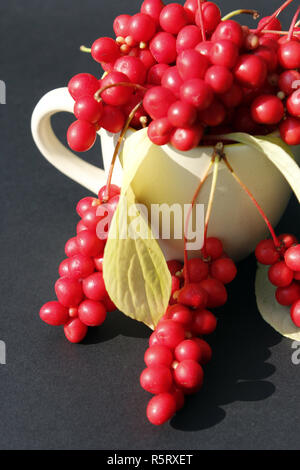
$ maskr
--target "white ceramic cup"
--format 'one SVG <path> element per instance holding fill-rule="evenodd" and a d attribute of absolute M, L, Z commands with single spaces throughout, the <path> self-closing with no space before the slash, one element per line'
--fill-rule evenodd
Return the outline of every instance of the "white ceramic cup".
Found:
<path fill-rule="evenodd" d="M 149 157 L 145 159 L 138 171 L 133 183 L 133 187 L 139 202 L 148 205 L 166 203 L 170 205 L 175 203 L 186 204 L 190 202 L 197 187 L 208 166 L 213 151 L 213 147 L 199 147 L 187 152 L 176 151 L 170 144 L 162 147 L 152 146 Z M 104 171 L 78 157 L 65 147 L 55 136 L 51 124 L 51 116 L 59 112 L 73 112 L 74 102 L 66 88 L 59 88 L 46 94 L 37 105 L 32 116 L 32 134 L 37 146 L 45 158 L 64 174 L 96 194 L 101 186 L 105 184 L 107 171 L 109 167 L 116 141 L 118 136 L 109 133 L 102 130 L 98 133 L 101 137 Z M 209 229 L 209 235 L 222 238 L 226 252 L 236 260 L 242 259 L 252 252 L 258 242 L 269 234 L 264 222 L 251 201 L 232 177 L 225 165 L 221 161 L 219 171 L 218 182 Z M 291 190 L 283 177 L 275 167 L 262 153 L 242 144 L 224 146 L 226 155 L 237 174 L 252 192 L 274 226 L 278 223 L 286 208 L 291 194 Z M 167 259 L 183 259 L 183 240 L 172 239 L 159 241 Z M 210 174 L 201 191 L 197 202 L 207 205 L 210 190 L 212 174 Z M 118 161 L 112 178 L 114 183 L 122 185 L 122 168 Z M 135 139 L 137 132 L 129 130 L 126 139 Z"/>

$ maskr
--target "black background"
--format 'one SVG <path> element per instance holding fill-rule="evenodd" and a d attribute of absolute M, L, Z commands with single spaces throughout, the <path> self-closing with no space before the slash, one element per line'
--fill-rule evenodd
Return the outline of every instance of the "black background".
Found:
<path fill-rule="evenodd" d="M 147 422 L 145 412 L 148 396 L 138 384 L 149 333 L 147 328 L 117 313 L 111 314 L 104 327 L 91 331 L 83 345 L 71 345 L 65 340 L 62 329 L 49 327 L 39 320 L 38 311 L 43 303 L 54 298 L 53 286 L 57 276 L 57 267 L 63 256 L 64 241 L 73 236 L 77 219 L 74 208 L 77 201 L 88 192 L 60 174 L 44 160 L 35 147 L 30 132 L 30 117 L 35 104 L 49 90 L 66 85 L 71 76 L 80 72 L 101 73 L 89 56 L 78 51 L 79 44 L 89 45 L 96 37 L 112 34 L 113 18 L 119 14 L 137 12 L 139 0 L 84 0 L 2 0 L 0 6 L 0 78 L 7 84 L 7 105 L 0 105 L 0 195 L 1 227 L 0 338 L 7 344 L 7 365 L 0 365 L 0 449 L 284 449 L 299 449 L 300 422 L 299 417 L 300 368 L 291 363 L 291 341 L 282 338 L 261 319 L 256 307 L 253 286 L 256 261 L 251 257 L 240 265 L 238 278 L 230 289 L 230 301 L 220 314 L 218 332 L 210 339 L 214 349 L 214 360 L 207 369 L 205 386 L 199 394 L 188 399 L 185 408 L 167 425 L 157 429 Z M 240 7 L 257 8 L 265 15 L 280 5 L 281 0 L 223 0 L 223 14 Z M 300 234 L 298 205 L 293 197 L 279 229 Z M 54 119 L 55 128 L 62 139 L 72 116 L 60 115 Z M 99 163 L 99 146 L 84 157 Z M 286 27 L 288 15 L 283 15 Z"/>

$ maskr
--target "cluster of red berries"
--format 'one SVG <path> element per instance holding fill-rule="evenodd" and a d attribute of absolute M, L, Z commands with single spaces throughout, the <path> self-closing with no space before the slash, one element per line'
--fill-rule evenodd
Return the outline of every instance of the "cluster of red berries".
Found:
<path fill-rule="evenodd" d="M 99 216 L 97 209 L 106 199 L 106 186 L 100 189 L 98 198 L 86 197 L 78 202 L 76 210 L 81 219 L 77 225 L 77 235 L 66 242 L 65 249 L 66 258 L 62 261 L 59 267 L 60 278 L 55 282 L 55 290 L 58 301 L 51 301 L 42 306 L 40 310 L 40 318 L 49 325 L 58 326 L 63 325 L 66 338 L 73 343 L 81 342 L 86 335 L 89 327 L 99 326 L 105 321 L 107 313 L 116 310 L 116 307 L 110 299 L 105 287 L 102 270 L 102 263 L 109 225 L 105 225 L 100 238 L 97 233 L 97 224 L 106 217 L 110 221 L 119 201 L 120 188 L 115 185 L 111 185 L 105 208 Z"/>
<path fill-rule="evenodd" d="M 281 35 L 281 24 L 275 14 L 260 21 L 256 30 L 252 30 L 231 19 L 222 22 L 220 10 L 216 4 L 209 1 L 187 0 L 183 6 L 175 2 L 165 6 L 161 0 L 144 0 L 140 12 L 134 15 L 119 15 L 114 22 L 115 39 L 104 37 L 98 39 L 92 44 L 91 53 L 94 60 L 101 64 L 106 73 L 102 81 L 89 74 L 78 74 L 69 81 L 69 91 L 75 101 L 74 112 L 77 119 L 68 129 L 68 143 L 74 151 L 85 151 L 92 147 L 96 138 L 96 133 L 101 127 L 112 133 L 120 133 L 128 116 L 138 103 L 143 102 L 135 113 L 131 125 L 137 129 L 147 125 L 149 138 L 157 145 L 171 144 L 179 150 L 187 151 L 201 143 L 212 143 L 212 135 L 235 131 L 260 134 L 266 134 L 278 128 L 284 141 L 291 145 L 300 144 L 300 35 L 294 21 L 289 35 Z M 100 88 L 104 90 L 99 101 L 93 97 Z"/>
<path fill-rule="evenodd" d="M 257 245 L 255 253 L 258 261 L 262 264 L 270 266 L 268 273 L 269 280 L 273 285 L 277 287 L 275 296 L 277 301 L 280 305 L 291 307 L 290 312 L 292 320 L 296 326 L 300 328 L 300 245 L 294 235 L 284 234 L 278 237 L 280 245 L 277 247 L 272 239 L 263 240 Z"/>
<path fill-rule="evenodd" d="M 223 245 L 219 239 L 211 237 L 206 240 L 205 249 L 205 259 L 197 258 L 190 259 L 184 267 L 181 262 L 174 260 L 167 262 L 172 278 L 172 293 L 169 307 L 149 339 L 149 347 L 145 353 L 144 359 L 147 367 L 141 374 L 140 381 L 142 388 L 155 395 L 150 401 L 147 408 L 147 417 L 152 424 L 160 425 L 169 420 L 184 404 L 184 395 L 195 393 L 202 387 L 204 374 L 202 366 L 208 363 L 212 356 L 211 346 L 201 337 L 213 333 L 217 324 L 216 318 L 212 312 L 206 309 L 219 307 L 225 304 L 227 300 L 227 292 L 224 284 L 230 283 L 238 273 L 235 264 L 223 251 Z"/>

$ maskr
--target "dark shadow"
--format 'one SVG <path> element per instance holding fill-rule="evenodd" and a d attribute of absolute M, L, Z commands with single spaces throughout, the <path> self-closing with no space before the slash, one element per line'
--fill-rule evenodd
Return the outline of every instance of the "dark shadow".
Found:
<path fill-rule="evenodd" d="M 191 431 L 206 429 L 219 423 L 225 418 L 226 413 L 222 406 L 239 401 L 250 402 L 261 401 L 271 396 L 275 390 L 273 383 L 267 379 L 271 377 L 276 369 L 271 363 L 267 362 L 270 356 L 270 348 L 281 341 L 281 336 L 262 320 L 257 310 L 254 292 L 254 280 L 256 268 L 256 262 L 253 256 L 239 264 L 239 276 L 229 288 L 229 300 L 225 307 L 216 312 L 218 317 L 218 327 L 216 331 L 209 339 L 214 354 L 212 362 L 205 367 L 205 384 L 201 391 L 195 396 L 187 397 L 185 407 L 171 420 L 171 425 L 176 429 Z"/>
<path fill-rule="evenodd" d="M 116 311 L 112 313 L 108 313 L 107 318 L 103 325 L 97 328 L 89 328 L 88 333 L 82 344 L 96 344 L 105 342 L 110 340 L 120 335 L 127 337 L 136 338 L 149 338 L 151 331 L 147 326 L 140 322 L 134 321 L 119 311 Z"/>

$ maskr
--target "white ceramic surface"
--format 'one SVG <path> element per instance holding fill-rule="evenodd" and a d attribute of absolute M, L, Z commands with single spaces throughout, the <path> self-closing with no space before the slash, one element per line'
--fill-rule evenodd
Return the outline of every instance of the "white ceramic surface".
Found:
<path fill-rule="evenodd" d="M 188 152 L 180 152 L 168 145 L 163 147 L 153 146 L 137 173 L 133 185 L 138 201 L 147 205 L 167 203 L 171 205 L 175 203 L 188 204 L 209 163 L 213 147 L 199 147 Z M 101 137 L 104 166 L 105 170 L 97 168 L 78 157 L 60 143 L 54 134 L 51 125 L 51 115 L 62 111 L 73 112 L 74 102 L 65 87 L 47 93 L 36 106 L 32 118 L 32 134 L 37 146 L 46 159 L 62 172 L 91 191 L 97 194 L 98 190 L 105 182 L 105 171 L 108 170 L 117 137 L 104 131 L 98 132 Z M 253 250 L 257 242 L 267 235 L 267 228 L 252 203 L 232 177 L 221 161 L 218 182 L 208 234 L 219 237 L 223 240 L 226 251 L 237 260 L 244 258 Z M 244 145 L 237 144 L 226 146 L 226 155 L 236 172 L 253 193 L 274 225 L 278 223 L 287 206 L 291 193 L 289 186 L 276 168 L 263 154 Z M 159 241 L 167 258 L 182 258 L 183 250 L 183 240 Z M 212 175 L 210 175 L 201 191 L 198 202 L 207 204 Z M 118 161 L 114 173 L 113 181 L 120 186 L 122 179 L 122 168 Z M 126 139 L 135 139 L 137 133 L 130 130 Z"/>

